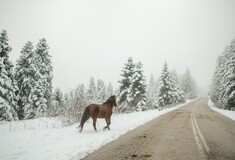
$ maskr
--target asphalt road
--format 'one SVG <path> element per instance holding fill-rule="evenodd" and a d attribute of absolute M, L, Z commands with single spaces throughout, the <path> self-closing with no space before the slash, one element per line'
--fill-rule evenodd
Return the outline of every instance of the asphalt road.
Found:
<path fill-rule="evenodd" d="M 176 110 L 159 117 L 131 131 L 112 142 L 85 157 L 84 160 L 124 160 L 126 159 L 167 160 L 235 160 L 235 122 L 224 116 L 210 109 L 207 104 L 208 100 L 207 98 L 200 98 Z"/>

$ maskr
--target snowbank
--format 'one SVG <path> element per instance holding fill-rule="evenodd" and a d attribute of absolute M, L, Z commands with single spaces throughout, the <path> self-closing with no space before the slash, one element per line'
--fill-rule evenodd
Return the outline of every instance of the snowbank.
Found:
<path fill-rule="evenodd" d="M 48 118 L 42 117 L 44 118 L 41 118 L 30 120 L 15 121 L 11 122 L 5 121 L 0 121 L 0 129 L 1 133 L 5 133 L 6 134 L 10 132 L 16 132 L 33 131 L 41 131 L 54 128 L 62 128 L 63 126 L 59 118 Z"/>
<path fill-rule="evenodd" d="M 0 154 L 1 160 L 25 160 L 29 159 L 40 160 L 48 159 L 53 160 L 80 159 L 109 142 L 119 137 L 129 131 L 153 119 L 162 115 L 185 105 L 186 104 L 183 104 L 170 108 L 159 111 L 157 110 L 153 110 L 142 112 L 138 112 L 126 114 L 121 114 L 113 115 L 111 119 L 112 123 L 110 127 L 112 129 L 104 131 L 102 129 L 105 125 L 104 119 L 98 119 L 97 124 L 98 133 L 94 131 L 92 125 L 92 121 L 90 120 L 85 124 L 83 132 L 81 133 L 78 132 L 78 124 L 68 127 L 62 128 L 60 123 L 55 119 L 42 118 L 33 120 L 29 120 L 21 122 L 17 122 L 7 123 L 0 124 Z M 190 101 L 186 102 L 189 103 Z"/>
<path fill-rule="evenodd" d="M 211 109 L 229 118 L 235 121 L 235 111 L 232 111 L 220 109 L 214 106 L 214 105 L 210 98 L 209 97 L 208 105 Z"/>

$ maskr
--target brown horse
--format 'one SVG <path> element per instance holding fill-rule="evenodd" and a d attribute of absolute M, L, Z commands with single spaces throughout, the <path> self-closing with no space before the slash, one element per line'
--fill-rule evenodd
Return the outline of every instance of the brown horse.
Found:
<path fill-rule="evenodd" d="M 109 124 L 110 125 L 111 123 L 110 118 L 111 118 L 113 106 L 117 106 L 116 102 L 116 98 L 115 95 L 113 96 L 111 96 L 107 101 L 100 105 L 96 104 L 91 104 L 86 107 L 81 120 L 80 125 L 80 132 L 82 132 L 84 124 L 91 116 L 93 120 L 93 126 L 95 131 L 97 130 L 96 128 L 96 124 L 97 118 L 105 118 L 105 119 L 107 126 L 106 126 L 102 129 L 104 130 L 108 128 L 110 130 Z"/>

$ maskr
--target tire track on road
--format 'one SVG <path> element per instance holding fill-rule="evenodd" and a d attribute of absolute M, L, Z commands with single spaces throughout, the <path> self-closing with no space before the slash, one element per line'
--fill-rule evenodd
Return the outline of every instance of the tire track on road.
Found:
<path fill-rule="evenodd" d="M 192 127 L 194 135 L 195 140 L 198 148 L 199 153 L 201 157 L 201 158 L 205 160 L 206 159 L 206 155 L 204 153 L 202 145 L 199 137 L 194 123 L 193 117 L 193 113 L 191 113 L 191 119 Z"/>
<path fill-rule="evenodd" d="M 212 158 L 211 152 L 209 147 L 208 146 L 202 133 L 201 132 L 201 131 L 196 120 L 195 111 L 196 106 L 198 106 L 198 102 L 193 108 L 192 110 L 191 117 L 191 122 L 194 135 L 199 152 L 202 158 L 205 159 Z"/>

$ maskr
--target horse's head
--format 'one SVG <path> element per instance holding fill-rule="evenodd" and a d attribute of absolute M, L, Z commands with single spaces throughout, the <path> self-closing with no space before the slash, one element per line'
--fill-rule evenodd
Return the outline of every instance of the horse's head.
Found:
<path fill-rule="evenodd" d="M 110 97 L 112 97 L 113 106 L 114 104 L 115 108 L 117 105 L 116 100 L 116 96 L 114 95 Z"/>
<path fill-rule="evenodd" d="M 112 96 L 105 102 L 102 104 L 109 104 L 116 107 L 117 105 L 116 100 L 116 96 L 114 95 Z"/>
<path fill-rule="evenodd" d="M 114 95 L 110 97 L 104 104 L 108 104 L 107 103 L 111 104 L 111 105 L 116 107 L 117 105 L 116 100 L 116 96 Z"/>

